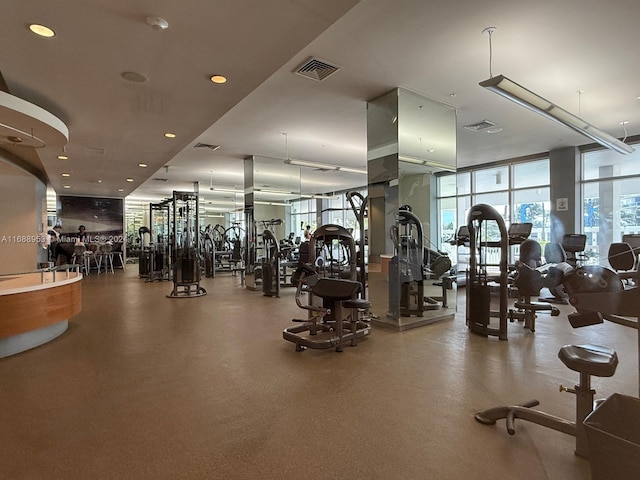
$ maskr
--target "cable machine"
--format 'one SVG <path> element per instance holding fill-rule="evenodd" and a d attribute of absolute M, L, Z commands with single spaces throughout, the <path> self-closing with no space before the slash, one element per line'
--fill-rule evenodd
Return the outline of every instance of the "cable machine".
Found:
<path fill-rule="evenodd" d="M 262 291 L 265 296 L 280 297 L 280 254 L 278 241 L 274 233 L 270 230 L 264 230 L 262 235 L 264 252 L 261 263 L 262 269 Z"/>
<path fill-rule="evenodd" d="M 151 224 L 150 233 L 151 239 L 149 249 L 147 282 L 169 280 L 171 277 L 171 241 L 170 236 L 171 214 L 171 200 L 166 200 L 156 204 L 150 204 L 150 216 Z"/>
<path fill-rule="evenodd" d="M 507 267 L 508 261 L 509 239 L 503 218 L 491 205 L 479 204 L 472 207 L 468 213 L 467 224 L 469 235 L 470 253 L 466 284 L 467 299 L 466 304 L 466 322 L 468 327 L 472 332 L 487 336 L 491 335 L 498 336 L 500 340 L 507 340 L 507 333 L 508 271 Z M 499 308 L 496 312 L 491 310 L 491 302 L 490 285 L 491 281 L 497 283 L 499 288 Z M 499 324 L 498 328 L 490 326 L 490 317 L 499 318 Z"/>
<path fill-rule="evenodd" d="M 174 191 L 172 200 L 173 226 L 173 282 L 174 286 L 172 292 L 167 296 L 173 298 L 195 297 L 205 295 L 207 291 L 199 285 L 201 276 L 199 251 L 198 204 L 198 194 L 194 192 L 180 192 Z"/>

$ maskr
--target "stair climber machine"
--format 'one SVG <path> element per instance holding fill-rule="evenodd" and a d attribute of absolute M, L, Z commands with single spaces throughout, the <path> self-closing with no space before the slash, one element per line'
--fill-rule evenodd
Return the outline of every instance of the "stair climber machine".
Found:
<path fill-rule="evenodd" d="M 411 206 L 405 205 L 398 211 L 398 224 L 391 229 L 391 236 L 397 253 L 391 260 L 390 265 L 389 286 L 390 312 L 397 311 L 399 306 L 400 317 L 423 316 L 424 312 L 430 310 L 436 310 L 447 306 L 447 289 L 451 288 L 451 281 L 442 281 L 442 297 L 425 296 L 424 283 L 429 278 L 438 280 L 446 273 L 450 273 L 451 265 L 449 257 L 445 254 L 425 247 L 421 221 L 411 210 Z"/>
<path fill-rule="evenodd" d="M 466 283 L 466 323 L 471 332 L 486 336 L 496 336 L 501 340 L 507 340 L 508 300 L 508 263 L 509 239 L 503 218 L 492 206 L 485 204 L 479 204 L 471 207 L 467 219 L 470 249 Z M 497 284 L 499 291 L 498 310 L 491 310 L 491 284 Z M 498 327 L 491 325 L 491 318 L 498 318 Z"/>
<path fill-rule="evenodd" d="M 201 270 L 201 261 L 199 252 L 198 203 L 198 194 L 194 192 L 183 192 L 173 191 L 173 251 L 174 255 L 173 262 L 173 289 L 167 296 L 171 298 L 188 298 L 206 295 L 206 290 L 200 286 Z"/>
<path fill-rule="evenodd" d="M 316 349 L 335 348 L 336 352 L 341 352 L 345 343 L 356 346 L 358 341 L 370 333 L 371 325 L 367 320 L 370 303 L 361 297 L 362 284 L 356 280 L 356 254 L 355 243 L 350 233 L 344 227 L 337 225 L 324 225 L 315 230 L 309 242 L 309 263 L 300 263 L 293 277 L 297 279 L 297 284 L 295 297 L 297 305 L 307 313 L 307 319 L 294 319 L 298 324 L 284 329 L 282 338 L 295 344 L 297 352 L 307 348 Z"/>

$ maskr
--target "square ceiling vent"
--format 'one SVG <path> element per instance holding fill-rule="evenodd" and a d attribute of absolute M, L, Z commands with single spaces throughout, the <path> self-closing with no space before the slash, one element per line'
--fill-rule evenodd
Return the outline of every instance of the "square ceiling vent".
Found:
<path fill-rule="evenodd" d="M 483 120 L 472 124 L 471 124 L 463 126 L 463 129 L 464 128 L 471 131 L 480 131 L 488 129 L 494 127 L 496 127 L 496 124 L 486 119 Z"/>
<path fill-rule="evenodd" d="M 317 81 L 321 81 L 336 72 L 340 68 L 320 59 L 312 57 L 306 61 L 295 70 L 294 73 Z"/>

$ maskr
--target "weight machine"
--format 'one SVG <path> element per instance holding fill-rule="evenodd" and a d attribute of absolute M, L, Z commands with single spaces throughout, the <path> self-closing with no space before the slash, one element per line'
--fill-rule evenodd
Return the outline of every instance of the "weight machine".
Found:
<path fill-rule="evenodd" d="M 360 298 L 366 299 L 367 295 L 367 264 L 366 257 L 367 235 L 365 222 L 367 218 L 368 198 L 356 191 L 350 191 L 345 194 L 347 199 L 356 217 L 359 228 L 359 243 L 356 254 L 357 278 L 363 287 L 360 293 Z"/>
<path fill-rule="evenodd" d="M 149 266 L 149 272 L 146 278 L 147 282 L 170 280 L 172 272 L 171 266 L 172 256 L 172 243 L 170 231 L 172 210 L 171 209 L 171 199 L 156 203 L 150 204 L 150 214 L 151 224 L 150 233 L 151 239 L 149 249 L 149 256 L 147 261 Z"/>
<path fill-rule="evenodd" d="M 194 192 L 182 192 L 174 191 L 172 200 L 173 228 L 173 290 L 167 296 L 173 298 L 195 297 L 205 295 L 207 291 L 199 285 L 201 275 L 199 249 L 198 206 L 198 194 Z"/>
<path fill-rule="evenodd" d="M 314 231 L 309 242 L 310 263 L 301 264 L 293 276 L 298 279 L 296 293 L 296 304 L 307 312 L 307 320 L 293 320 L 302 324 L 286 328 L 283 332 L 283 338 L 296 344 L 296 351 L 301 351 L 306 348 L 319 349 L 333 348 L 340 353 L 344 342 L 349 342 L 354 347 L 357 341 L 370 333 L 371 325 L 366 320 L 370 304 L 367 300 L 357 297 L 364 286 L 356 280 L 356 256 L 355 243 L 350 233 L 344 227 L 337 225 L 324 225 Z M 304 294 L 308 296 L 307 303 L 301 302 Z"/>
<path fill-rule="evenodd" d="M 508 298 L 508 258 L 509 246 L 508 235 L 503 218 L 491 205 L 479 204 L 471 207 L 467 219 L 470 253 L 466 284 L 467 299 L 466 304 L 466 322 L 468 327 L 472 332 L 487 336 L 491 335 L 496 336 L 501 340 L 507 340 Z M 497 283 L 499 290 L 499 308 L 496 312 L 491 310 L 491 282 Z M 498 327 L 489 326 L 491 317 L 499 319 Z"/>
<path fill-rule="evenodd" d="M 262 235 L 264 252 L 261 263 L 262 273 L 262 291 L 265 296 L 280 297 L 280 255 L 279 244 L 273 232 L 265 229 Z"/>
<path fill-rule="evenodd" d="M 413 315 L 422 316 L 425 311 L 439 309 L 447 306 L 447 289 L 451 287 L 451 280 L 442 278 L 442 297 L 425 296 L 424 283 L 428 278 L 439 279 L 452 267 L 448 256 L 425 247 L 421 221 L 411 210 L 409 206 L 405 205 L 398 211 L 398 224 L 391 229 L 391 236 L 396 250 L 396 254 L 389 265 L 392 270 L 389 283 L 389 294 L 391 311 L 395 311 L 394 305 L 398 305 L 398 280 L 400 284 L 400 294 L 399 307 L 400 315 L 405 317 Z"/>

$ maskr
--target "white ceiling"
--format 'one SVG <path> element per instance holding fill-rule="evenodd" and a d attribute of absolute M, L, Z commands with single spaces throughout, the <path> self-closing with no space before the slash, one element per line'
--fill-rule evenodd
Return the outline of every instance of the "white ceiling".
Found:
<path fill-rule="evenodd" d="M 10 93 L 43 107 L 64 121 L 70 129 L 69 160 L 57 160 L 61 148 L 39 148 L 37 158 L 23 147 L 0 146 L 43 168 L 57 194 L 135 197 L 154 201 L 170 196 L 173 190 L 191 190 L 197 180 L 203 195 L 210 196 L 209 185 L 243 187 L 243 158 L 254 155 L 279 159 L 290 158 L 362 168 L 366 165 L 366 102 L 399 86 L 456 108 L 458 166 L 467 166 L 590 143 L 586 138 L 479 87 L 480 80 L 502 73 L 614 136 L 624 137 L 623 120 L 630 136 L 640 134 L 640 62 L 636 53 L 640 32 L 637 26 L 640 4 L 631 0 L 594 1 L 580 0 L 517 2 L 502 0 L 435 2 L 420 0 L 246 0 L 233 2 L 218 0 L 147 1 L 139 0 L 67 0 L 63 3 L 38 0 L 20 0 L 4 11 L 0 21 L 0 68 Z M 367 183 L 364 176 L 339 172 L 315 172 L 302 168 L 303 192 L 319 193 Z M 309 57 L 317 57 L 341 68 L 320 83 L 291 73 Z M 504 129 L 496 134 L 468 131 L 461 126 L 488 119 Z M 52 39 L 37 38 L 26 28 L 33 22 L 49 25 L 58 34 Z M 156 32 L 144 22 L 147 16 L 161 16 L 169 22 L 169 29 Z M 126 82 L 120 75 L 127 70 L 148 76 L 146 83 Z M 230 79 L 226 85 L 213 85 L 207 78 L 220 72 Z M 492 62 L 489 58 L 489 37 L 481 31 L 490 26 L 498 27 L 492 37 Z M 222 146 L 217 151 L 193 148 L 198 142 Z M 172 141 L 162 137 L 167 130 L 178 134 Z"/>

